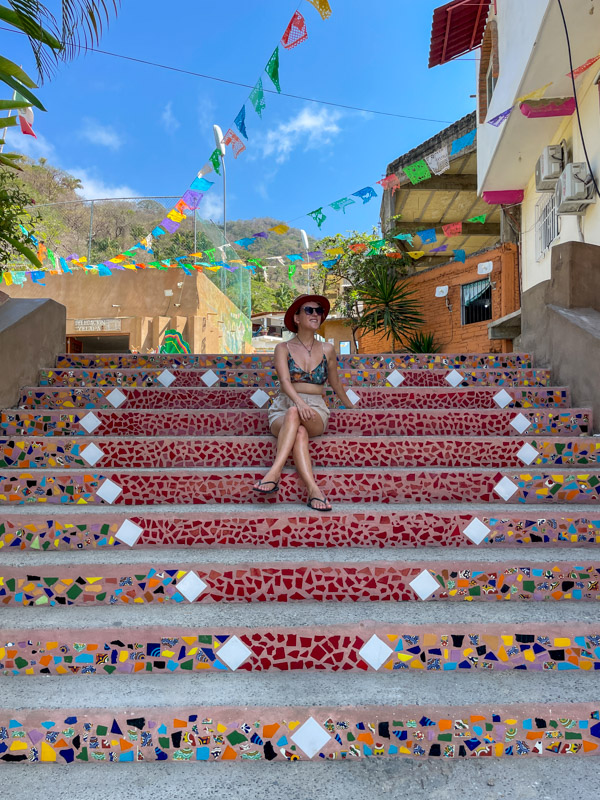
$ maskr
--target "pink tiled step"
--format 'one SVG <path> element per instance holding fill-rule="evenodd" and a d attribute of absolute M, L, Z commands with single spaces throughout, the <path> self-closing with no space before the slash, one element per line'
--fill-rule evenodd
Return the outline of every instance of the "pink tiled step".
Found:
<path fill-rule="evenodd" d="M 21 408 L 41 409 L 49 408 L 70 409 L 118 408 L 127 409 L 212 409 L 220 408 L 257 409 L 252 397 L 257 390 L 253 388 L 167 388 L 95 387 L 88 386 L 77 388 L 28 387 L 23 390 L 19 404 Z M 570 406 L 570 390 L 566 387 L 486 387 L 453 389 L 449 387 L 398 389 L 374 387 L 361 387 L 358 392 L 360 408 L 392 409 L 396 408 L 417 409 L 499 409 L 498 402 L 507 403 L 506 408 L 564 408 Z M 339 402 L 330 389 L 326 396 L 329 406 L 339 407 Z M 265 387 L 264 392 L 274 398 L 278 389 Z M 501 393 L 506 392 L 508 399 Z"/>
<path fill-rule="evenodd" d="M 570 560 L 537 562 L 526 559 L 503 562 L 413 562 L 291 562 L 218 564 L 187 559 L 180 561 L 124 564 L 58 565 L 40 565 L 20 567 L 0 567 L 0 607 L 18 606 L 125 605 L 211 603 L 313 602 L 496 601 L 598 601 L 600 597 L 600 560 L 581 565 Z"/>
<path fill-rule="evenodd" d="M 275 369 L 264 369 L 239 371 L 233 370 L 198 370 L 192 369 L 167 371 L 159 369 L 41 369 L 40 374 L 40 386 L 158 386 L 167 384 L 173 387 L 229 386 L 272 387 L 279 385 Z M 477 369 L 473 370 L 423 369 L 409 369 L 402 371 L 403 386 L 496 386 L 500 387 L 523 386 L 551 386 L 550 371 L 545 369 L 516 369 Z M 390 370 L 343 370 L 338 371 L 342 382 L 345 386 L 387 386 Z"/>
<path fill-rule="evenodd" d="M 420 507 L 416 505 L 396 511 L 392 505 L 385 512 L 356 506 L 349 511 L 340 511 L 338 507 L 328 514 L 261 504 L 214 511 L 204 511 L 193 508 L 168 512 L 159 508 L 150 511 L 141 507 L 86 510 L 84 515 L 77 507 L 49 507 L 44 515 L 29 513 L 23 508 L 0 515 L 0 548 L 31 552 L 50 550 L 177 548 L 256 548 L 377 548 L 390 547 L 407 548 L 443 546 L 448 548 L 522 546 L 571 546 L 600 545 L 600 513 L 589 505 L 589 514 L 573 506 L 569 513 L 552 506 L 543 509 L 508 506 L 461 506 L 459 510 L 440 506 Z"/>
<path fill-rule="evenodd" d="M 56 368 L 134 368 L 157 367 L 173 369 L 202 368 L 221 369 L 262 369 L 274 367 L 274 355 L 265 353 L 248 355 L 237 354 L 60 354 L 56 360 Z M 350 369 L 361 369 L 460 368 L 458 369 L 532 367 L 531 355 L 519 353 L 477 354 L 429 354 L 398 353 L 386 354 L 337 355 L 338 366 Z"/>
<path fill-rule="evenodd" d="M 597 505 L 600 498 L 600 469 L 524 468 L 520 469 L 368 468 L 353 469 L 337 467 L 315 469 L 316 479 L 331 501 L 400 503 L 411 502 L 502 502 L 536 504 L 561 503 L 581 503 Z M 0 505 L 32 503 L 73 503 L 160 504 L 247 503 L 257 500 L 251 486 L 264 475 L 264 470 L 229 468 L 173 470 L 138 469 L 112 470 L 56 470 L 4 471 L 0 478 Z M 284 473 L 280 482 L 278 502 L 306 502 L 306 492 L 295 473 Z M 268 505 L 276 501 L 260 498 Z"/>
<path fill-rule="evenodd" d="M 191 436 L 217 435 L 226 436 L 266 435 L 269 431 L 266 410 L 241 410 L 227 409 L 203 410 L 163 409 L 134 410 L 121 408 L 112 410 L 99 409 L 91 413 L 87 410 L 74 410 L 70 413 L 60 410 L 29 411 L 17 409 L 0 412 L 0 433 L 9 436 L 43 435 L 47 436 L 70 435 L 156 436 L 160 435 Z M 511 423 L 521 413 L 531 425 L 526 429 L 527 435 L 582 435 L 590 432 L 592 425 L 592 413 L 590 408 L 526 409 L 520 412 L 512 409 L 442 409 L 371 410 L 358 408 L 332 412 L 328 427 L 328 434 L 401 435 L 485 435 L 518 436 L 519 432 Z"/>
<path fill-rule="evenodd" d="M 336 436 L 324 435 L 311 441 L 309 446 L 314 466 L 417 467 L 424 466 L 447 467 L 518 467 L 524 465 L 538 467 L 555 465 L 600 468 L 600 443 L 595 437 L 551 438 L 524 437 L 392 437 L 340 435 Z M 237 437 L 148 437 L 132 438 L 110 437 L 82 437 L 70 438 L 54 436 L 0 439 L 0 468 L 37 469 L 118 468 L 122 466 L 156 469 L 190 467 L 268 467 L 274 461 L 277 441 L 271 436 Z"/>

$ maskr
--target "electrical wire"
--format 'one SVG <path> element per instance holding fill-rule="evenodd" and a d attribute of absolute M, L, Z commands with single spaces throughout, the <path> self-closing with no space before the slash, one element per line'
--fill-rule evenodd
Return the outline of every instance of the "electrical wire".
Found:
<path fill-rule="evenodd" d="M 565 32 L 569 58 L 570 74 L 571 77 L 577 117 L 580 136 L 585 157 L 590 174 L 595 188 L 596 193 L 600 198 L 600 191 L 593 172 L 587 149 L 583 132 L 579 106 L 576 89 L 570 39 L 568 28 L 561 0 L 557 0 L 560 11 Z"/>
<path fill-rule="evenodd" d="M 243 87 L 252 90 L 255 86 L 244 83 L 206 74 L 200 73 L 182 68 L 151 61 L 90 47 L 79 45 L 79 49 L 108 56 L 187 75 L 230 85 Z M 404 115 L 386 111 L 362 108 L 346 104 L 312 98 L 274 90 L 263 87 L 263 92 L 282 97 L 287 97 L 308 102 L 372 114 L 415 121 L 420 121 L 447 124 L 452 124 L 453 121 Z M 0 26 L 0 30 L 21 34 L 22 32 Z"/>

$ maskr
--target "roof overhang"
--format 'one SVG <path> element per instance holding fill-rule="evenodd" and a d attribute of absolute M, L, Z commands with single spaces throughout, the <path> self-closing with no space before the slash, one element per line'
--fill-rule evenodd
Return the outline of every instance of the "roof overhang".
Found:
<path fill-rule="evenodd" d="M 429 68 L 446 63 L 480 46 L 486 25 L 491 0 L 453 0 L 435 9 L 433 18 L 429 60 Z"/>

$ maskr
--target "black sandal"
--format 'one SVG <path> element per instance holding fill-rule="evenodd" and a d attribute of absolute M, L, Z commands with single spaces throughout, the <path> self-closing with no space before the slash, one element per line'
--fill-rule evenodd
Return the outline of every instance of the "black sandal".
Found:
<path fill-rule="evenodd" d="M 329 512 L 332 510 L 331 506 L 328 508 L 319 508 L 312 504 L 316 502 L 328 504 L 328 500 L 324 497 L 325 498 L 311 497 L 307 502 L 307 506 L 312 510 L 322 512 Z"/>
<path fill-rule="evenodd" d="M 254 491 L 261 495 L 266 495 L 274 493 L 278 491 L 279 487 L 279 482 L 271 481 L 267 481 L 263 482 L 261 481 L 258 485 L 253 487 Z M 259 488 L 270 484 L 272 484 L 272 488 L 268 489 Z"/>

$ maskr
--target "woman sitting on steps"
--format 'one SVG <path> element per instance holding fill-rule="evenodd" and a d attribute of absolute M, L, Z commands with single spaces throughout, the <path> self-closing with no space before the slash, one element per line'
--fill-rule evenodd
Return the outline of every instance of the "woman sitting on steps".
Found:
<path fill-rule="evenodd" d="M 308 505 L 312 510 L 331 511 L 331 505 L 317 485 L 313 473 L 309 449 L 309 439 L 324 434 L 331 413 L 324 400 L 324 391 L 327 380 L 346 408 L 353 407 L 338 376 L 336 354 L 333 345 L 316 341 L 315 334 L 329 313 L 330 305 L 326 297 L 317 295 L 303 295 L 295 300 L 285 314 L 284 323 L 287 329 L 296 334 L 294 338 L 275 346 L 275 366 L 280 384 L 280 390 L 269 409 L 268 418 L 271 432 L 277 439 L 277 451 L 274 463 L 263 479 L 253 486 L 256 492 L 265 495 L 277 492 L 281 473 L 291 453 L 297 470 L 308 491 Z"/>

